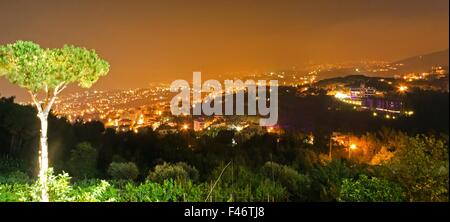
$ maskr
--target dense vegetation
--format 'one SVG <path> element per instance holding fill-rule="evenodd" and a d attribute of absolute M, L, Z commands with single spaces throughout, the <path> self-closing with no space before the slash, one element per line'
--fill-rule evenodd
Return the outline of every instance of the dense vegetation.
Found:
<path fill-rule="evenodd" d="M 279 134 L 257 133 L 244 130 L 238 132 L 223 130 L 213 135 L 189 131 L 161 136 L 149 129 L 136 133 L 132 132 L 120 133 L 104 128 L 102 124 L 97 122 L 69 124 L 65 119 L 49 116 L 49 144 L 50 164 L 55 172 L 49 172 L 49 193 L 51 201 L 448 201 L 449 162 L 448 157 L 448 121 L 442 131 L 425 133 L 394 126 L 390 129 L 368 125 L 364 130 L 354 131 L 361 142 L 360 150 L 348 160 L 345 147 L 336 147 L 331 161 L 328 156 L 329 129 L 326 133 L 317 126 L 313 132 L 314 144 L 308 140 L 310 134 L 298 131 Z M 36 181 L 36 162 L 39 127 L 33 107 L 16 105 L 11 98 L 1 98 L 0 106 L 0 201 L 39 201 L 39 185 Z M 312 98 L 302 98 L 311 102 Z M 232 144 L 233 138 L 238 144 Z M 355 123 L 361 128 L 361 123 Z"/>

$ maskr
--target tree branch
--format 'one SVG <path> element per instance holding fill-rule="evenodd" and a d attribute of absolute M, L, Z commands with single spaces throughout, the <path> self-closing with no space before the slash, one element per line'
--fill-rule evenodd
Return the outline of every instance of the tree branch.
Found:
<path fill-rule="evenodd" d="M 67 87 L 67 83 L 66 85 L 64 82 L 62 82 L 54 89 L 53 94 L 48 102 L 49 103 L 46 103 L 44 111 L 45 113 L 49 113 L 51 109 L 51 108 L 55 101 L 59 93 Z M 48 94 L 50 94 L 49 92 Z"/>
<path fill-rule="evenodd" d="M 50 113 L 48 112 L 52 109 L 51 108 L 57 97 L 57 90 L 55 89 L 54 93 L 50 100 L 49 101 L 46 105 L 44 111 L 44 113 Z"/>
<path fill-rule="evenodd" d="M 67 87 L 68 84 L 63 82 L 62 83 L 58 85 L 55 89 L 54 95 L 57 95 L 58 94 Z"/>
<path fill-rule="evenodd" d="M 49 113 L 49 112 L 51 108 L 51 107 L 56 99 L 56 96 L 53 96 L 50 100 L 48 104 L 46 106 L 44 110 L 44 113 Z"/>
<path fill-rule="evenodd" d="M 42 107 L 39 102 L 38 102 L 36 98 L 36 93 L 35 95 L 32 91 L 28 91 L 32 99 L 32 100 L 37 108 L 39 113 L 42 113 Z"/>

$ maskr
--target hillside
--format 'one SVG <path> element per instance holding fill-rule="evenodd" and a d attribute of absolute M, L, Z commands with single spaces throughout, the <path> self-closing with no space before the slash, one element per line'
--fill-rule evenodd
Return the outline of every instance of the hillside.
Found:
<path fill-rule="evenodd" d="M 405 64 L 399 68 L 396 73 L 414 72 L 429 71 L 432 66 L 448 66 L 449 64 L 449 51 L 448 49 L 446 50 L 440 51 L 422 55 L 410 57 L 393 63 L 394 64 Z"/>

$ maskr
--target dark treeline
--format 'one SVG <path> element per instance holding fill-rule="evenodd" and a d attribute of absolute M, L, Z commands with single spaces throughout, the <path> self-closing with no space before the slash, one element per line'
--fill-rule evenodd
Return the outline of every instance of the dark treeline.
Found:
<path fill-rule="evenodd" d="M 267 178 L 283 177 L 274 173 L 274 168 L 298 182 L 289 185 L 290 178 L 284 185 L 290 196 L 280 200 L 309 201 L 324 201 L 337 200 L 339 192 L 336 186 L 340 187 L 344 178 L 356 178 L 360 174 L 378 176 L 378 172 L 370 167 L 368 159 L 372 159 L 387 144 L 395 144 L 404 133 L 412 136 L 412 142 L 406 137 L 404 144 L 416 144 L 421 142 L 413 139 L 414 135 L 421 133 L 441 138 L 441 134 L 448 135 L 448 93 L 418 92 L 407 95 L 408 104 L 416 113 L 410 118 L 400 118 L 395 121 L 372 117 L 371 113 L 363 112 L 356 112 L 350 108 L 335 103 L 332 97 L 324 96 L 315 96 L 299 97 L 283 89 L 280 96 L 280 125 L 285 126 L 287 131 L 281 135 L 264 133 L 258 134 L 221 130 L 215 136 L 189 131 L 161 136 L 149 129 L 142 130 L 138 133 L 131 132 L 119 133 L 111 129 L 105 129 L 102 123 L 96 122 L 70 124 L 65 118 L 57 118 L 52 115 L 49 119 L 49 144 L 50 164 L 58 172 L 69 172 L 74 179 L 95 178 L 111 178 L 112 173 L 111 164 L 133 162 L 137 167 L 136 176 L 129 176 L 135 181 L 144 181 L 149 178 L 158 178 L 150 175 L 166 162 L 173 163 L 184 162 L 198 170 L 198 181 L 213 181 L 226 163 L 232 162 L 235 174 L 245 177 L 245 171 L 235 171 L 243 167 L 251 172 L 266 172 Z M 38 147 L 39 125 L 34 107 L 15 104 L 13 98 L 1 98 L 0 103 L 0 156 L 22 160 L 30 176 L 35 175 Z M 336 151 L 336 160 L 327 160 L 329 135 L 332 131 L 349 132 L 371 138 L 368 132 L 372 132 L 375 139 L 369 143 L 378 144 L 364 158 L 356 159 L 351 163 Z M 84 172 L 82 168 L 89 168 L 89 163 L 94 164 L 90 173 Z M 306 141 L 311 132 L 314 137 L 314 144 Z M 444 136 L 443 143 L 448 145 L 448 136 Z M 448 181 L 448 158 L 447 160 L 447 183 Z M 385 172 L 382 178 L 389 178 Z M 88 155 L 92 151 L 96 155 Z M 331 183 L 336 180 L 338 185 Z M 308 194 L 301 193 L 308 190 Z M 230 183 L 235 183 L 233 178 Z"/>
<path fill-rule="evenodd" d="M 197 139 L 193 132 L 176 134 L 161 138 L 150 129 L 138 134 L 132 133 L 117 133 L 113 130 L 104 128 L 103 124 L 99 122 L 69 124 L 64 118 L 56 118 L 51 114 L 49 128 L 50 154 L 55 166 L 62 165 L 67 161 L 70 155 L 70 151 L 80 142 L 88 142 L 99 150 L 99 168 L 105 170 L 115 154 L 136 162 L 141 167 L 148 168 L 162 161 L 203 161 L 198 167 L 208 169 L 219 160 L 228 160 L 232 154 L 227 149 L 235 134 L 230 131 L 224 131 L 214 138 L 204 136 Z M 415 114 L 410 117 L 401 117 L 396 120 L 387 120 L 383 118 L 373 118 L 371 112 L 356 112 L 349 106 L 338 104 L 333 97 L 325 96 L 316 96 L 298 97 L 291 88 L 280 88 L 279 124 L 289 131 L 313 132 L 318 143 L 322 142 L 326 144 L 327 137 L 334 131 L 343 132 L 350 132 L 357 135 L 379 131 L 383 128 L 390 128 L 414 135 L 418 133 L 441 133 L 448 134 L 449 125 L 448 120 L 449 107 L 448 93 L 442 93 L 430 91 L 421 91 L 409 94 L 405 96 L 406 103 Z M 33 163 L 37 152 L 39 125 L 34 107 L 28 106 L 22 106 L 14 103 L 14 98 L 0 98 L 0 154 L 16 157 Z M 262 135 L 245 144 L 237 144 L 245 147 L 244 151 L 248 151 L 251 158 L 245 161 L 252 165 L 262 164 L 267 158 L 257 161 L 257 153 L 270 151 L 276 154 L 281 152 L 275 152 L 275 137 L 270 135 Z M 209 156 L 214 154 L 214 158 L 208 161 L 202 155 Z M 254 147 L 260 147 L 253 150 L 247 150 Z M 196 155 L 187 155 L 192 151 Z"/>

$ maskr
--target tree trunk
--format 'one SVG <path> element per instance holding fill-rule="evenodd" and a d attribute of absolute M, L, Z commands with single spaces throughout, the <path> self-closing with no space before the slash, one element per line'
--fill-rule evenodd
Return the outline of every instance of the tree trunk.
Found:
<path fill-rule="evenodd" d="M 48 164 L 48 145 L 47 141 L 48 117 L 48 113 L 43 112 L 39 112 L 38 116 L 40 120 L 41 123 L 40 140 L 39 165 L 39 177 L 42 188 L 41 193 L 41 201 L 43 202 L 47 202 L 49 201 L 48 192 L 47 180 Z"/>
<path fill-rule="evenodd" d="M 40 120 L 41 124 L 40 139 L 39 164 L 39 181 L 41 185 L 41 202 L 49 202 L 48 189 L 47 179 L 48 173 L 48 144 L 47 140 L 48 120 L 48 115 L 50 112 L 52 106 L 56 99 L 58 94 L 67 86 L 63 81 L 53 90 L 53 93 L 50 92 L 48 87 L 45 84 L 46 98 L 43 102 L 38 101 L 36 92 L 30 91 L 29 92 L 38 112 L 37 116 Z"/>

